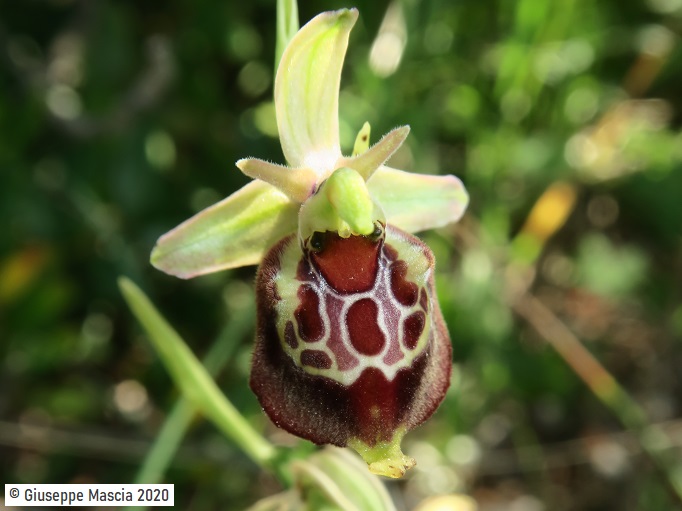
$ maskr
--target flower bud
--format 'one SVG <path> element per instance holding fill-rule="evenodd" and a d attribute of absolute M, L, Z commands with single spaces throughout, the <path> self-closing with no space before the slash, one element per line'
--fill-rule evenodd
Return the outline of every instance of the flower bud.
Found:
<path fill-rule="evenodd" d="M 293 461 L 290 466 L 294 482 L 292 489 L 262 500 L 247 511 L 303 511 L 313 509 L 338 509 L 362 511 L 395 511 L 395 507 L 386 489 L 378 479 L 362 468 L 360 461 L 345 450 L 327 447 L 302 460 Z"/>

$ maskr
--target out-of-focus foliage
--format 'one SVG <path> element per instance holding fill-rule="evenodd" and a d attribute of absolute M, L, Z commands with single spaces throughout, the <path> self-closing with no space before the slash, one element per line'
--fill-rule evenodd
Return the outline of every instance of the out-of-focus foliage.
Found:
<path fill-rule="evenodd" d="M 409 122 L 412 134 L 391 165 L 418 172 L 458 174 L 472 196 L 469 212 L 461 224 L 424 235 L 436 254 L 439 295 L 455 348 L 453 387 L 432 421 L 407 437 L 404 450 L 420 461 L 411 478 L 388 486 L 399 509 L 430 509 L 427 496 L 468 493 L 481 509 L 672 510 L 665 475 L 653 469 L 634 438 L 549 345 L 540 320 L 521 306 L 525 297 L 536 299 L 587 347 L 668 437 L 660 455 L 671 460 L 667 480 L 682 479 L 682 186 L 681 1 L 520 0 L 516 2 L 355 2 L 362 15 L 353 33 L 343 78 L 340 114 L 342 148 L 349 155 L 358 129 L 368 120 L 377 134 Z M 147 257 L 157 237 L 184 219 L 247 183 L 233 162 L 254 154 L 283 164 L 271 101 L 275 39 L 275 2 L 32 0 L 0 3 L 0 333 L 0 481 L 25 483 L 131 482 L 178 394 L 117 293 L 116 278 L 126 274 L 145 288 L 197 354 L 202 356 L 252 298 L 253 269 L 245 268 L 182 282 L 152 270 Z M 262 472 L 206 422 L 196 420 L 167 474 L 182 508 L 238 510 L 280 490 L 272 477 Z M 238 409 L 277 443 L 294 442 L 268 423 L 246 385 L 253 334 L 231 339 L 234 353 L 218 382 Z M 353 6 L 336 1 L 299 5 L 303 23 L 322 10 Z M 452 501 L 472 508 L 471 500 L 452 496 Z"/>

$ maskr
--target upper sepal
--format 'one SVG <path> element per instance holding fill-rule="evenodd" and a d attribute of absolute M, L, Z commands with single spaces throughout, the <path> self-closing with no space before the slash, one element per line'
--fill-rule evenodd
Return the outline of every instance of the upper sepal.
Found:
<path fill-rule="evenodd" d="M 348 43 L 349 34 L 358 17 L 357 9 L 343 9 L 338 11 L 322 13 L 311 20 L 293 38 L 282 56 L 275 81 L 275 106 L 280 139 L 285 157 L 291 167 L 308 167 L 322 174 L 334 168 L 341 155 L 339 143 L 338 104 L 341 71 Z"/>

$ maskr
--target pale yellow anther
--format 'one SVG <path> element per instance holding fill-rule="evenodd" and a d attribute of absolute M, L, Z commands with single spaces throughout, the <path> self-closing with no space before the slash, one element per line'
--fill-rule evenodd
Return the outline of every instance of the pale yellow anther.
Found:
<path fill-rule="evenodd" d="M 353 151 L 352 156 L 356 156 L 363 153 L 368 150 L 370 141 L 371 128 L 369 122 L 365 122 L 363 125 L 356 138 Z"/>

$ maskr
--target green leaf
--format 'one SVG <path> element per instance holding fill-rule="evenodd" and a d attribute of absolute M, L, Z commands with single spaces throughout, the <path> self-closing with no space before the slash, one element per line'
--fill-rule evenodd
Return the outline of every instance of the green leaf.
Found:
<path fill-rule="evenodd" d="M 338 104 L 341 71 L 348 43 L 349 34 L 358 16 L 358 11 L 344 9 L 339 11 L 323 13 L 315 17 L 298 32 L 284 51 L 275 82 L 275 106 L 280 139 L 285 157 L 291 168 L 308 167 L 322 174 L 334 168 L 341 155 L 339 143 Z"/>
<path fill-rule="evenodd" d="M 149 484 L 161 482 L 185 436 L 197 414 L 197 408 L 185 397 L 180 396 L 171 410 L 167 415 L 163 425 L 156 433 L 153 443 L 146 456 L 142 465 L 139 469 L 134 482 L 138 484 Z M 242 287 L 247 288 L 241 281 L 233 281 L 227 289 L 230 299 L 228 303 L 230 318 L 220 334 L 203 358 L 202 363 L 211 377 L 215 377 L 224 367 L 234 351 L 240 340 L 252 330 L 255 318 L 255 302 L 252 292 L 240 292 Z M 143 509 L 141 506 L 133 509 Z"/>
<path fill-rule="evenodd" d="M 188 278 L 225 269 L 259 263 L 265 251 L 280 239 L 296 230 L 299 205 L 271 185 L 255 180 L 220 202 L 204 210 L 161 237 L 151 254 L 151 262 L 158 269 L 181 278 Z"/>
<path fill-rule="evenodd" d="M 189 348 L 176 332 L 160 314 L 144 293 L 129 279 L 122 276 L 119 280 L 119 286 L 124 297 L 132 311 L 147 333 L 152 343 L 175 383 L 186 398 L 190 401 L 228 437 L 258 464 L 273 469 L 277 459 L 277 450 L 253 429 L 247 421 L 227 399 Z"/>
<path fill-rule="evenodd" d="M 387 222 L 408 232 L 415 232 L 443 226 L 460 219 L 466 209 L 469 200 L 467 192 L 459 179 L 451 175 L 443 176 L 426 175 L 411 173 L 383 166 L 366 182 L 372 198 L 378 202 L 384 211 Z"/>

